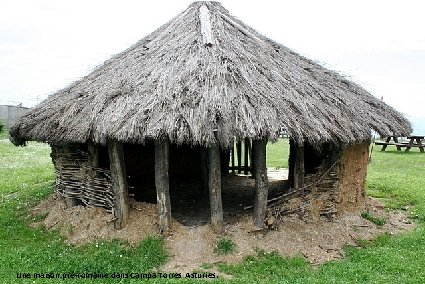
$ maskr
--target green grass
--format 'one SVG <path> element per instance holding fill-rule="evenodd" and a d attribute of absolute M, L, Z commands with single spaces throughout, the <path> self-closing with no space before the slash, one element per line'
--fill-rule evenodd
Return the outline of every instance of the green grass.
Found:
<path fill-rule="evenodd" d="M 407 153 L 403 151 L 399 152 L 395 150 L 393 151 L 380 152 L 375 150 L 372 155 L 372 162 L 368 169 L 367 185 L 368 193 L 371 196 L 382 199 L 385 203 L 387 207 L 394 209 L 412 208 L 410 213 L 425 222 L 425 154 L 420 153 L 418 150 Z"/>
<path fill-rule="evenodd" d="M 230 281 L 220 277 L 216 283 L 228 282 L 233 283 L 425 283 L 425 253 L 425 159 L 425 155 L 414 151 L 408 153 L 374 151 L 368 172 L 367 193 L 380 199 L 391 209 L 406 209 L 419 226 L 412 232 L 396 235 L 383 235 L 372 241 L 363 241 L 361 248 L 346 246 L 344 259 L 330 262 L 314 267 L 310 266 L 302 256 L 287 258 L 274 253 L 260 251 L 236 264 L 204 264 L 201 269 L 216 269 L 233 277 Z M 48 232 L 28 226 L 33 218 L 40 220 L 43 216 L 29 217 L 28 209 L 38 201 L 52 192 L 54 175 L 49 156 L 50 150 L 45 144 L 31 143 L 26 147 L 15 147 L 6 139 L 7 134 L 1 133 L 0 138 L 0 192 L 1 196 L 0 211 L 0 283 L 32 283 L 33 279 L 28 280 L 16 279 L 16 273 L 23 272 L 61 273 L 72 272 L 100 272 L 104 273 L 121 272 L 152 272 L 167 260 L 163 240 L 149 236 L 134 248 L 121 241 L 106 241 L 78 247 L 66 244 L 57 232 Z M 288 149 L 286 140 L 267 146 L 268 167 L 286 167 Z M 128 279 L 54 281 L 50 279 L 36 280 L 37 283 L 132 283 Z M 150 278 L 149 283 L 199 283 L 199 280 L 170 280 Z M 133 283 L 141 283 L 136 278 Z"/>
<path fill-rule="evenodd" d="M 0 132 L 0 139 L 7 139 L 9 135 L 4 126 L 3 128 Z"/>
<path fill-rule="evenodd" d="M 361 213 L 361 217 L 377 225 L 378 226 L 382 226 L 387 223 L 385 222 L 388 221 L 384 218 L 377 217 L 375 216 L 371 213 L 367 211 Z"/>
<path fill-rule="evenodd" d="M 274 143 L 270 142 L 267 144 L 266 153 L 266 157 L 267 167 L 276 169 L 281 168 L 288 168 L 289 148 L 289 139 L 280 139 Z M 243 142 L 241 145 L 241 165 L 244 165 L 245 158 L 244 153 L 245 146 Z M 235 165 L 237 165 L 237 154 L 235 151 Z M 235 149 L 236 152 L 236 146 Z"/>
<path fill-rule="evenodd" d="M 267 167 L 278 168 L 288 168 L 289 148 L 289 139 L 280 139 L 275 143 L 268 143 L 267 146 L 266 153 L 267 163 Z"/>
<path fill-rule="evenodd" d="M 96 247 L 96 244 L 90 244 L 78 247 L 66 244 L 57 232 L 48 232 L 28 226 L 32 221 L 38 220 L 44 216 L 29 217 L 28 209 L 52 192 L 54 178 L 53 167 L 49 155 L 51 150 L 46 144 L 36 143 L 29 143 L 27 147 L 13 147 L 4 134 L 0 140 L 0 192 L 1 196 L 0 211 L 0 283 L 32 283 L 33 279 L 29 280 L 17 279 L 17 273 L 38 273 L 101 272 L 105 273 L 122 272 L 148 272 L 164 263 L 167 258 L 162 239 L 150 237 L 143 240 L 138 246 L 134 247 L 120 241 L 100 242 Z M 79 281 L 83 283 L 119 283 L 115 278 L 103 281 L 89 280 Z M 49 279 L 38 279 L 35 283 L 58 283 Z M 74 283 L 77 281 L 71 279 L 66 283 Z"/>
<path fill-rule="evenodd" d="M 236 248 L 236 244 L 231 240 L 226 238 L 220 238 L 217 243 L 215 248 L 215 252 L 219 254 L 225 255 L 230 254 L 234 252 Z"/>

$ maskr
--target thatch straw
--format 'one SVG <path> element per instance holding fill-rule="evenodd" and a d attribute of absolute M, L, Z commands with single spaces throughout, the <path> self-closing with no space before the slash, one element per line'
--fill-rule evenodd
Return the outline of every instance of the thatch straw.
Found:
<path fill-rule="evenodd" d="M 408 135 L 411 131 L 410 124 L 401 114 L 371 95 L 361 87 L 332 71 L 327 70 L 316 63 L 263 36 L 234 17 L 217 2 L 195 2 L 172 20 L 125 51 L 111 58 L 87 76 L 52 95 L 21 118 L 11 131 L 12 140 L 18 144 L 26 140 L 36 140 L 57 143 L 93 141 L 103 143 L 110 139 L 133 143 L 142 143 L 147 139 L 161 139 L 167 137 L 174 143 L 184 143 L 208 145 L 219 142 L 223 146 L 229 146 L 234 140 L 246 137 L 276 139 L 279 129 L 284 129 L 298 144 L 305 139 L 313 143 L 331 141 L 343 144 L 351 144 L 370 139 L 372 129 L 383 135 Z"/>

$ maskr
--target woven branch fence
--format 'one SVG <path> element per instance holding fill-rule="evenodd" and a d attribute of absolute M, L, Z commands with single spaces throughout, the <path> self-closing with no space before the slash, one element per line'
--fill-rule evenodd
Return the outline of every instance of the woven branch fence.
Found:
<path fill-rule="evenodd" d="M 114 211 L 114 197 L 112 189 L 111 174 L 108 169 L 95 168 L 88 165 L 87 153 L 82 151 L 75 151 L 69 152 L 52 147 L 52 158 L 54 162 L 56 175 L 56 190 L 59 195 L 65 198 L 72 198 L 81 201 L 84 205 L 91 206 L 102 207 L 106 209 L 112 214 Z"/>

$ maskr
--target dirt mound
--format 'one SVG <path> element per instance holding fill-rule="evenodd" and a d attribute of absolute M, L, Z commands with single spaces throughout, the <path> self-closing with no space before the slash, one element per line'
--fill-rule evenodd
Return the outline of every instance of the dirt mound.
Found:
<path fill-rule="evenodd" d="M 251 217 L 247 214 L 225 218 L 226 224 L 226 238 L 231 239 L 236 245 L 236 251 L 229 255 L 219 255 L 214 252 L 215 245 L 221 236 L 214 235 L 209 224 L 188 226 L 174 220 L 172 224 L 172 234 L 165 238 L 166 247 L 171 256 L 171 260 L 161 269 L 165 271 L 169 271 L 186 273 L 198 268 L 202 263 L 215 263 L 220 261 L 231 262 L 239 262 L 243 257 L 254 253 L 256 249 L 262 249 L 266 251 L 277 251 L 284 256 L 304 255 L 310 263 L 316 264 L 342 257 L 341 248 L 346 244 L 356 245 L 356 241 L 360 239 L 373 239 L 378 235 L 386 232 L 392 234 L 413 229 L 414 225 L 408 220 L 406 212 L 388 212 L 378 201 L 368 198 L 367 203 L 367 210 L 375 216 L 383 217 L 387 219 L 386 225 L 378 226 L 361 217 L 359 213 L 352 213 L 330 220 L 324 218 L 314 222 L 303 221 L 296 215 L 290 215 L 283 218 L 278 230 L 257 230 L 252 224 Z M 114 230 L 113 225 L 112 215 L 102 208 L 89 208 L 78 206 L 67 208 L 63 202 L 57 199 L 52 195 L 33 209 L 33 215 L 47 214 L 45 220 L 32 224 L 36 226 L 44 225 L 47 230 L 56 229 L 67 238 L 68 243 L 81 244 L 102 239 L 124 239 L 135 245 L 147 235 L 156 235 L 156 205 L 132 200 L 129 224 L 120 231 Z"/>
<path fill-rule="evenodd" d="M 131 201 L 131 209 L 129 225 L 119 231 L 114 229 L 113 215 L 108 212 L 103 208 L 93 207 L 75 206 L 67 208 L 64 202 L 57 199 L 55 195 L 52 195 L 34 208 L 32 214 L 35 215 L 42 215 L 47 214 L 46 218 L 42 221 L 32 224 L 35 226 L 43 225 L 48 230 L 58 230 L 67 240 L 70 244 L 81 244 L 94 241 L 100 239 L 122 239 L 127 241 L 131 244 L 136 244 L 146 236 L 156 234 L 156 205 L 148 203 Z"/>

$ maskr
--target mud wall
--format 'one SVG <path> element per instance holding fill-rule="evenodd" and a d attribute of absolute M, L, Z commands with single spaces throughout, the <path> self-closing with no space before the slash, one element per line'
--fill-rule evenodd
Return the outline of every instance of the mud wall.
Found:
<path fill-rule="evenodd" d="M 336 196 L 337 208 L 337 212 L 346 212 L 357 211 L 365 206 L 365 184 L 367 171 L 369 143 L 363 143 L 351 146 L 347 148 L 343 149 L 340 161 L 338 177 L 339 181 L 338 190 L 338 195 Z"/>
<path fill-rule="evenodd" d="M 306 168 L 311 167 L 305 174 L 303 188 L 295 190 L 289 182 L 289 191 L 284 194 L 285 198 L 280 199 L 283 202 L 277 202 L 278 205 L 271 207 L 272 211 L 276 210 L 282 214 L 297 213 L 305 220 L 317 220 L 321 217 L 325 217 L 332 218 L 338 215 L 349 212 L 357 212 L 363 209 L 365 205 L 365 183 L 368 159 L 368 143 L 362 143 L 343 148 L 331 144 L 323 145 L 319 149 L 315 150 L 308 145 L 304 145 L 305 150 L 305 158 Z"/>
<path fill-rule="evenodd" d="M 307 214 L 310 219 L 316 219 L 322 216 L 331 217 L 345 213 L 360 211 L 365 206 L 365 183 L 368 159 L 368 143 L 361 143 L 344 148 L 332 147 L 325 158 L 324 155 L 320 166 L 317 168 L 317 172 L 306 176 L 307 184 L 312 184 L 308 191 L 309 193 L 305 198 L 308 203 L 308 212 Z"/>

